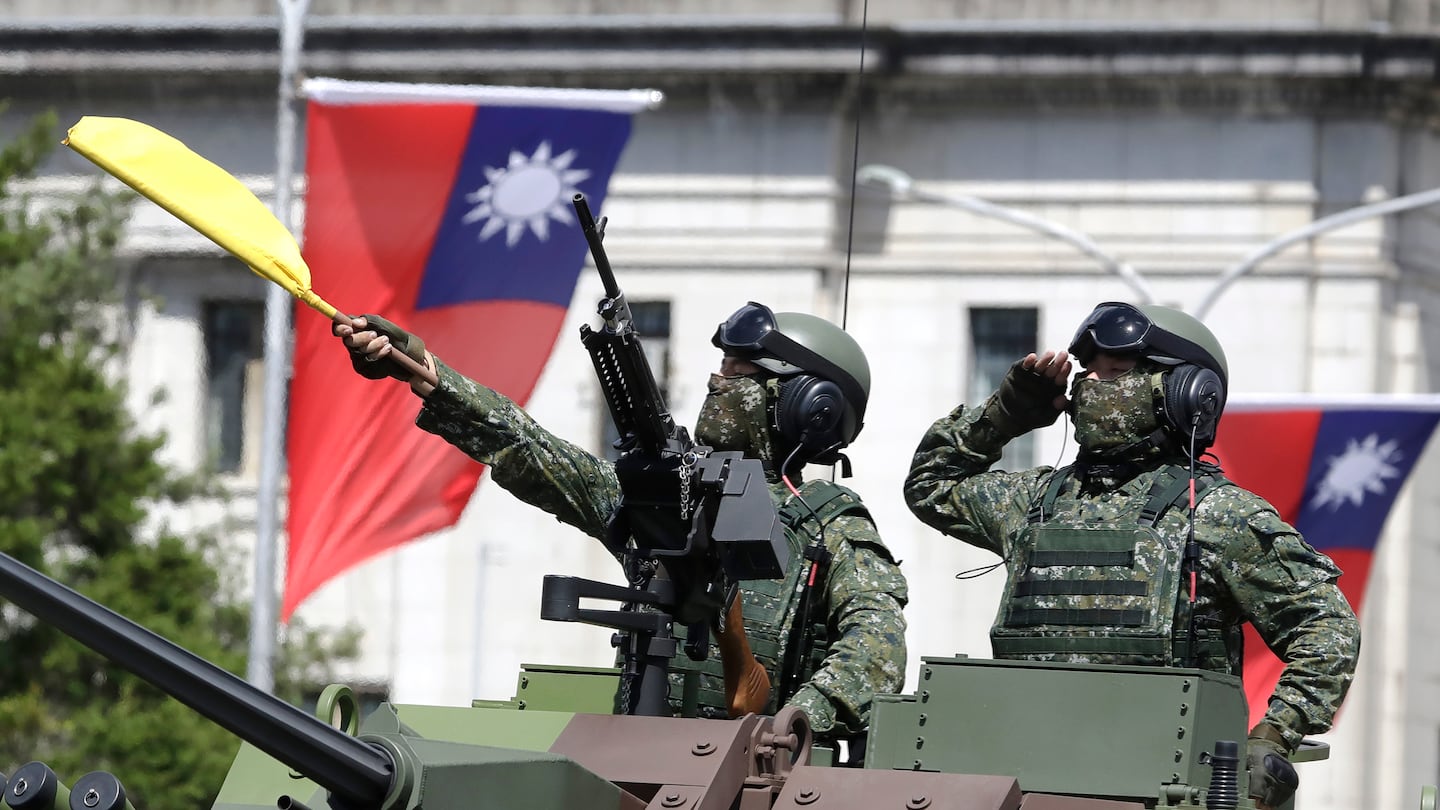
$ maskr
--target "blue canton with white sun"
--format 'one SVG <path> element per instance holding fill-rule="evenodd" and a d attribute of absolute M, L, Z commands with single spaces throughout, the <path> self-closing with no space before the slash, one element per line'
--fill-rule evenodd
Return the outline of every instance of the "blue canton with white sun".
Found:
<path fill-rule="evenodd" d="M 582 193 L 599 217 L 607 187 L 631 128 L 631 115 L 598 111 L 523 107 L 480 107 L 475 113 L 465 151 L 458 165 L 447 206 L 431 247 L 415 305 L 420 309 L 489 301 L 528 301 L 568 307 L 588 249 L 572 208 L 574 194 Z"/>
<path fill-rule="evenodd" d="M 520 152 L 511 152 L 507 165 L 499 168 L 485 167 L 486 184 L 465 197 L 466 201 L 476 205 L 462 219 L 463 223 L 481 222 L 478 239 L 484 241 L 504 229 L 507 248 L 516 245 L 527 230 L 542 242 L 550 238 L 550 220 L 569 225 L 575 222 L 571 201 L 578 190 L 576 185 L 590 177 L 590 170 L 569 168 L 577 156 L 577 150 L 572 149 L 552 158 L 549 140 L 542 141 L 530 157 Z"/>
<path fill-rule="evenodd" d="M 1309 543 L 1318 548 L 1373 548 L 1395 500 L 1440 417 L 1435 412 L 1361 409 L 1327 411 L 1321 418 L 1310 455 L 1304 500 L 1295 524 Z M 1306 447 L 1276 447 L 1273 452 L 1290 455 L 1302 464 Z"/>
<path fill-rule="evenodd" d="M 1328 506 L 1333 512 L 1345 504 L 1358 507 L 1364 503 L 1366 495 L 1383 495 L 1394 480 L 1400 478 L 1400 470 L 1394 465 L 1404 459 L 1396 440 L 1381 441 L 1378 434 L 1371 433 L 1362 440 L 1350 439 L 1344 452 L 1327 460 L 1327 469 L 1314 500 L 1316 508 Z"/>

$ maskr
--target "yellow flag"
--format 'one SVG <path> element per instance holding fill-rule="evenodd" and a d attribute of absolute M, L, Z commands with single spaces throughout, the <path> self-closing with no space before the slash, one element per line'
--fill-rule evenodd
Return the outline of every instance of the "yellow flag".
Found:
<path fill-rule="evenodd" d="M 172 136 L 140 122 L 122 118 L 86 116 L 68 130 L 67 145 L 236 256 L 258 274 L 278 284 L 299 299 L 331 318 L 336 310 L 310 289 L 311 275 L 294 238 L 264 204 L 231 174 L 194 152 Z"/>

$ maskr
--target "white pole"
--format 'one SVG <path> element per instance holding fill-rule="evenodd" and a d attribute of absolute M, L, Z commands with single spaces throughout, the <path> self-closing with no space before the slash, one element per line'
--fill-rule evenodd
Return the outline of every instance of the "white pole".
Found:
<path fill-rule="evenodd" d="M 978 215 L 1000 220 L 1032 230 L 1067 243 L 1099 262 L 1106 270 L 1118 276 L 1140 295 L 1143 303 L 1155 303 L 1156 296 L 1142 276 L 1129 265 L 1107 254 L 1088 237 L 1064 225 L 1015 209 L 1002 206 L 970 195 L 945 195 L 916 189 L 910 176 L 899 169 L 882 165 L 867 165 L 859 170 L 857 177 L 861 183 L 881 184 L 889 187 L 892 197 L 961 208 Z"/>
<path fill-rule="evenodd" d="M 485 593 L 486 577 L 489 559 L 489 544 L 482 538 L 478 544 L 477 555 L 477 573 L 475 578 L 472 644 L 474 655 L 472 666 L 472 698 L 484 696 L 484 665 L 487 661 L 484 644 Z"/>
<path fill-rule="evenodd" d="M 1357 207 L 1324 217 L 1280 236 L 1261 246 L 1223 273 L 1192 313 L 1198 319 L 1203 320 L 1222 293 L 1239 278 L 1250 273 L 1263 261 L 1297 242 L 1310 239 L 1323 233 L 1361 221 L 1440 202 L 1440 188 Z"/>
<path fill-rule="evenodd" d="M 280 488 L 285 463 L 284 444 L 286 413 L 286 386 L 289 367 L 291 296 L 278 285 L 268 285 L 265 313 L 263 419 L 257 501 L 255 564 L 247 680 L 258 689 L 272 693 L 274 685 L 273 669 L 277 631 L 276 557 Z M 274 214 L 290 230 L 297 122 L 296 90 L 303 39 L 303 24 L 310 0 L 278 0 L 281 13 L 280 50 L 281 58 L 278 93 Z"/>

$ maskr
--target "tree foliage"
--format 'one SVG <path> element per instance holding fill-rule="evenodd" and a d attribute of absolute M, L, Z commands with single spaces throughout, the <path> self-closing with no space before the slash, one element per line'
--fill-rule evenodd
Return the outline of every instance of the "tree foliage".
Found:
<path fill-rule="evenodd" d="M 57 142 L 54 116 L 43 116 L 0 150 L 0 381 L 0 549 L 229 671 L 242 672 L 248 641 L 248 608 L 221 573 L 234 565 L 214 537 L 179 537 L 149 519 L 156 506 L 214 492 L 205 481 L 171 472 L 156 457 L 164 438 L 140 434 L 125 405 L 126 389 L 114 372 L 124 349 L 116 327 L 122 262 L 114 256 L 129 198 L 96 187 L 63 202 L 23 192 L 23 184 Z M 162 693 L 0 599 L 0 771 L 7 773 L 29 760 L 43 760 L 68 784 L 92 769 L 116 773 L 140 810 L 189 810 L 210 805 L 239 743 L 237 739 Z M 291 700 L 337 656 L 354 655 L 355 640 L 291 628 L 277 668 L 277 692 Z"/>

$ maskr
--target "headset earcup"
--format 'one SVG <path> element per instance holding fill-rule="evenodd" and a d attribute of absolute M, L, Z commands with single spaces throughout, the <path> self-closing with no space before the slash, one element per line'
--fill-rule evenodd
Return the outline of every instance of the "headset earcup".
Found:
<path fill-rule="evenodd" d="M 1197 441 L 1208 447 L 1215 435 L 1217 424 L 1225 402 L 1224 386 L 1219 376 L 1212 370 L 1192 364 L 1183 364 L 1168 372 L 1164 384 L 1164 410 L 1170 428 L 1187 440 L 1194 428 Z"/>
<path fill-rule="evenodd" d="M 840 443 L 847 443 L 851 437 L 845 435 L 845 425 L 848 407 L 845 397 L 837 384 L 812 375 L 801 374 L 782 382 L 776 409 L 776 429 L 784 439 L 809 450 L 822 450 Z"/>

